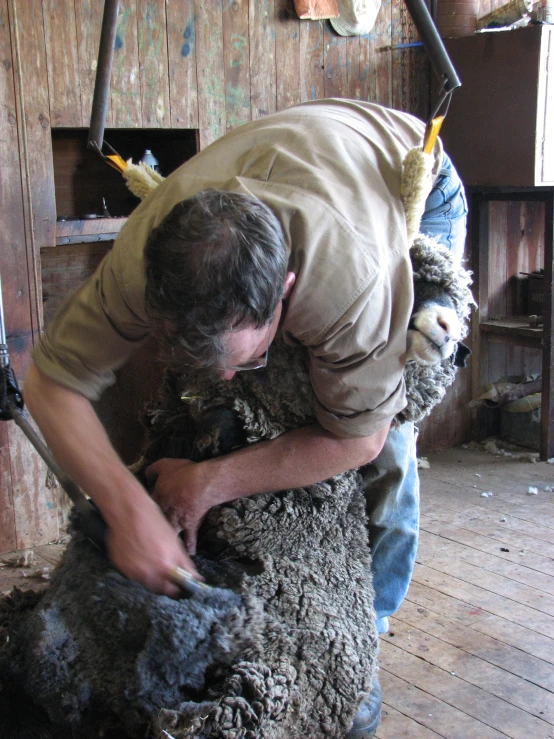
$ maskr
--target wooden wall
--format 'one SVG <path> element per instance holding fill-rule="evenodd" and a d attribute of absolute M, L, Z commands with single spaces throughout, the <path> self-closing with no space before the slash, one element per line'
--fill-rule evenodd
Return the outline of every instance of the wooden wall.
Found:
<path fill-rule="evenodd" d="M 121 0 L 107 126 L 116 129 L 194 129 L 200 149 L 239 124 L 301 101 L 331 96 L 348 97 L 374 101 L 426 117 L 429 106 L 430 72 L 422 48 L 396 48 L 418 39 L 402 0 L 384 0 L 373 32 L 363 37 L 343 38 L 336 35 L 328 22 L 299 21 L 289 0 Z M 23 378 L 42 320 L 40 251 L 56 250 L 56 208 L 51 129 L 84 129 L 89 123 L 103 6 L 102 0 L 0 0 L 1 97 L 0 122 L 1 206 L 3 217 L 0 251 L 0 267 L 4 288 L 5 320 L 12 363 L 19 378 Z M 0 424 L 0 551 L 26 547 L 56 538 L 58 527 L 59 499 L 43 485 L 45 469 L 12 422 Z"/>

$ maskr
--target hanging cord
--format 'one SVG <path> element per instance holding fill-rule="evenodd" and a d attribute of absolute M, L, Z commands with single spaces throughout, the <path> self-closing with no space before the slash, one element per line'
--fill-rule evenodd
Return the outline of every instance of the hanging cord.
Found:
<path fill-rule="evenodd" d="M 27 201 L 30 227 L 31 252 L 33 264 L 33 279 L 34 295 L 38 320 L 38 332 L 40 337 L 43 332 L 43 308 L 41 296 L 39 269 L 40 261 L 35 236 L 29 163 L 28 144 L 25 109 L 19 32 L 16 8 L 16 0 L 10 0 L 10 6 L 13 21 L 15 40 L 16 69 L 18 80 L 18 95 L 21 114 L 21 126 L 25 173 L 24 173 L 26 197 Z"/>

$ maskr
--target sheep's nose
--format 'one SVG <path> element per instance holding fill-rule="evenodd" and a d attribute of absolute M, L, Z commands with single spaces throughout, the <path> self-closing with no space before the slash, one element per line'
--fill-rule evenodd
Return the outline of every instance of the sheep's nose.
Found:
<path fill-rule="evenodd" d="M 450 340 L 450 336 L 451 330 L 449 322 L 442 317 L 437 317 L 437 322 L 439 326 L 444 332 L 443 340 L 446 345 Z"/>

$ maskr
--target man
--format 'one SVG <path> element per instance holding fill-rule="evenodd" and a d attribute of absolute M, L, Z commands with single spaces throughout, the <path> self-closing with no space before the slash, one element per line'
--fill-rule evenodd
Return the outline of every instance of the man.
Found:
<path fill-rule="evenodd" d="M 406 405 L 403 380 L 407 332 L 412 306 L 412 279 L 400 185 L 402 159 L 410 148 L 422 142 L 424 125 L 412 117 L 374 105 L 332 99 L 302 105 L 235 129 L 178 169 L 132 213 L 98 272 L 66 303 L 43 337 L 25 383 L 26 401 L 59 462 L 98 505 L 108 525 L 108 552 L 119 571 L 159 593 L 178 594 L 167 574 L 178 565 L 197 575 L 192 561 L 198 526 L 212 505 L 263 492 L 309 485 L 355 467 L 365 466 L 379 632 L 387 629 L 387 616 L 398 608 L 409 583 L 417 545 L 418 489 L 413 426 L 388 433 L 392 418 Z M 90 404 L 113 380 L 113 374 L 155 329 L 163 331 L 177 363 L 206 366 L 228 380 L 238 371 L 263 366 L 277 330 L 287 343 L 304 345 L 309 353 L 310 377 L 316 401 L 317 423 L 198 465 L 187 460 L 161 459 L 147 470 L 154 497 L 150 498 L 116 456 Z M 435 186 L 425 214 L 430 231 L 458 250 L 464 239 L 465 208 L 460 184 L 438 141 L 433 153 Z M 379 723 L 381 697 L 377 684 L 358 714 L 348 737 L 370 737 Z M 184 531 L 188 555 L 176 535 Z"/>

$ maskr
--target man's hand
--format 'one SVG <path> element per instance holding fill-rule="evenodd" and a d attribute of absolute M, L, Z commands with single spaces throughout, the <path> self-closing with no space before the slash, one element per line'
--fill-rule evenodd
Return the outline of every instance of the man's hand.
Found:
<path fill-rule="evenodd" d="M 198 476 L 199 465 L 187 459 L 180 459 L 162 458 L 151 465 L 144 471 L 149 485 L 152 489 L 152 497 L 160 506 L 170 523 L 179 531 L 183 531 L 188 552 L 192 555 L 196 553 L 197 537 L 197 532 L 206 514 L 215 502 L 210 502 L 206 492 L 199 483 Z"/>
<path fill-rule="evenodd" d="M 108 530 L 107 546 L 111 561 L 122 574 L 141 583 L 151 591 L 177 598 L 183 592 L 171 581 L 169 573 L 177 567 L 183 568 L 196 578 L 200 578 L 192 561 L 185 551 L 176 531 L 163 515 L 160 508 L 146 495 L 140 499 L 140 505 L 135 505 L 126 513 L 124 521 L 117 519 L 117 524 L 111 520 Z"/>
<path fill-rule="evenodd" d="M 275 439 L 256 443 L 225 455 L 197 463 L 184 459 L 163 458 L 150 465 L 145 472 L 149 487 L 153 488 L 152 495 L 173 525 L 184 532 L 188 552 L 193 555 L 196 551 L 197 532 L 206 514 L 213 506 L 259 493 L 310 485 L 371 461 L 380 452 L 388 432 L 388 426 L 366 438 L 338 439 L 316 424 L 283 434 Z"/>
<path fill-rule="evenodd" d="M 42 431 L 56 459 L 83 491 L 90 494 L 100 510 L 108 526 L 107 547 L 112 562 L 125 576 L 137 580 L 152 591 L 176 598 L 182 591 L 170 580 L 170 574 L 178 566 L 198 577 L 194 566 L 175 531 L 155 503 L 121 461 L 113 448 L 90 403 L 85 397 L 51 380 L 32 365 L 25 381 L 25 397 L 27 405 Z"/>

